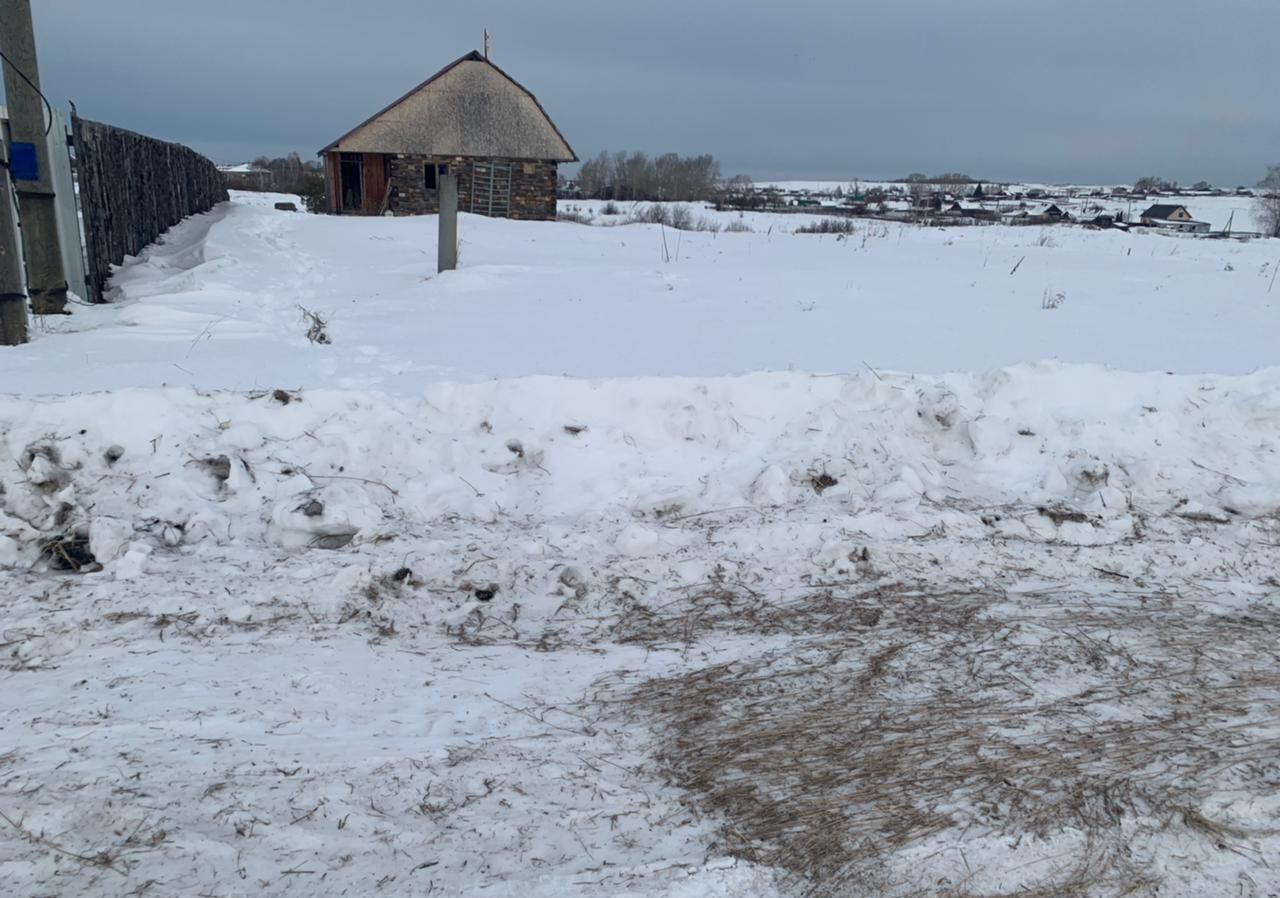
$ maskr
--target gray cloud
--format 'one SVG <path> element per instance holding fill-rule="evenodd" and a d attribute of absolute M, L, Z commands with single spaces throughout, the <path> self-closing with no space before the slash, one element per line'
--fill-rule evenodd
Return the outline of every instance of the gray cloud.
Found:
<path fill-rule="evenodd" d="M 1280 28 L 1280 5 L 1271 0 L 1239 0 L 1211 5 L 1193 0 L 880 0 L 873 2 L 722 0 L 657 0 L 629 5 L 571 0 L 479 0 L 456 8 L 413 0 L 344 1 L 38 0 L 35 12 L 43 82 L 53 100 L 74 99 L 84 115 L 186 143 L 226 162 L 296 149 L 307 156 L 449 61 L 479 45 L 484 26 L 493 32 L 493 59 L 537 94 L 583 158 L 605 148 L 715 153 L 727 173 L 746 171 L 758 177 L 884 177 L 919 171 L 962 170 L 986 178 L 1127 182 L 1145 173 L 1225 184 L 1253 183 L 1280 154 L 1272 44 Z"/>

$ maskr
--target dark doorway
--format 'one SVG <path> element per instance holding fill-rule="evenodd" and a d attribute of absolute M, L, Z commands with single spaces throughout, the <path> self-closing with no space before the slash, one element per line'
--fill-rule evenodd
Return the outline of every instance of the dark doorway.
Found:
<path fill-rule="evenodd" d="M 429 195 L 433 195 L 439 188 L 439 181 L 440 177 L 449 173 L 449 164 L 426 163 L 424 167 L 424 186 Z"/>
<path fill-rule="evenodd" d="M 363 154 L 357 153 L 341 153 L 340 158 L 340 182 L 341 210 L 346 211 L 353 211 L 358 212 L 363 210 Z"/>

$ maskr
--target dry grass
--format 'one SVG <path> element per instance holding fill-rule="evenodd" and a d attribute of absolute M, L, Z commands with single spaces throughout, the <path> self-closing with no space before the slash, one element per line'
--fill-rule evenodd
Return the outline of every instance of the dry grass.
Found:
<path fill-rule="evenodd" d="M 799 599 L 778 601 L 771 599 L 755 585 L 721 570 L 706 583 L 676 591 L 680 594 L 666 606 L 655 608 L 630 600 L 623 593 L 620 615 L 612 630 L 613 638 L 620 643 L 656 646 L 674 643 L 690 644 L 712 633 L 747 635 L 802 635 L 832 629 L 849 632 L 876 626 L 884 610 L 878 595 L 849 596 L 829 587 L 819 588 Z"/>
<path fill-rule="evenodd" d="M 43 833 L 32 830 L 20 819 L 16 820 L 0 810 L 0 820 L 9 826 L 19 837 L 40 849 L 69 859 L 87 868 L 98 868 L 112 871 L 126 878 L 136 862 L 124 855 L 155 849 L 169 839 L 165 830 L 149 827 L 149 820 L 145 818 L 124 836 L 124 829 L 116 829 L 116 835 L 125 837 L 109 847 L 91 853 L 74 851 Z"/>
<path fill-rule="evenodd" d="M 586 225 L 591 225 L 595 218 L 588 212 L 581 211 L 575 207 L 571 207 L 567 210 L 561 210 L 557 212 L 557 221 L 576 223 Z"/>
<path fill-rule="evenodd" d="M 1280 614 L 1270 608 L 1237 615 L 1205 614 L 1173 595 L 1119 596 L 1105 606 L 1076 596 L 925 592 L 900 588 L 841 597 L 828 589 L 803 602 L 776 607 L 740 584 L 721 583 L 662 612 L 625 617 L 619 634 L 627 641 L 660 642 L 718 630 L 797 635 L 788 648 L 626 688 L 625 713 L 639 716 L 659 730 L 658 758 L 671 781 L 696 796 L 698 807 L 720 821 L 723 851 L 788 871 L 798 892 L 825 895 L 1155 895 L 1161 872 L 1138 860 L 1132 847 L 1176 828 L 1183 847 L 1194 840 L 1210 851 L 1233 850 L 1256 833 L 1206 812 L 1206 798 L 1222 789 L 1270 792 L 1280 786 L 1280 735 L 1265 722 L 1280 715 Z M 1049 873 L 1020 875 L 1017 888 L 993 886 L 1000 871 L 947 851 L 947 885 L 889 858 L 932 837 L 963 847 L 965 835 L 995 837 L 1008 845 L 1081 833 L 1082 846 Z"/>
<path fill-rule="evenodd" d="M 72 531 L 41 542 L 39 560 L 48 564 L 49 568 L 53 570 L 87 573 L 102 569 L 90 549 L 89 539 L 87 534 Z"/>
<path fill-rule="evenodd" d="M 854 220 L 846 218 L 836 218 L 826 217 L 810 223 L 803 224 L 795 229 L 794 234 L 831 234 L 848 236 L 857 232 L 857 224 Z"/>

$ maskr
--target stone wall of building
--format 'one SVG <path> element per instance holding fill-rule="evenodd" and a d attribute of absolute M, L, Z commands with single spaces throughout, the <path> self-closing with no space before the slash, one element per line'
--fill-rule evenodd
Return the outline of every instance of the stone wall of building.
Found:
<path fill-rule="evenodd" d="M 446 158 L 406 154 L 388 156 L 389 187 L 391 192 L 388 207 L 395 215 L 431 214 L 438 212 L 438 191 L 426 189 L 426 165 L 448 165 L 458 181 L 459 211 L 468 212 L 473 211 L 472 194 L 479 168 L 480 182 L 485 181 L 485 169 L 491 165 L 512 166 L 509 205 L 503 216 L 523 220 L 553 220 L 556 216 L 556 186 L 557 164 L 553 162 L 461 157 Z M 481 214 L 487 214 L 487 203 L 484 208 L 474 208 Z"/>
<path fill-rule="evenodd" d="M 557 182 L 557 163 L 536 161 L 532 162 L 515 162 L 511 179 L 511 218 L 530 220 L 554 220 L 557 216 L 556 192 Z"/>

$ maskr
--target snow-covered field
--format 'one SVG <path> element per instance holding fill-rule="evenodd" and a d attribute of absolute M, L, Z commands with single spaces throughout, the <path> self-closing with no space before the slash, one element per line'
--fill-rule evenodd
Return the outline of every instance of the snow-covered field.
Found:
<path fill-rule="evenodd" d="M 464 217 L 461 270 L 436 276 L 433 220 L 327 218 L 273 211 L 268 198 L 237 195 L 234 203 L 184 224 L 117 276 L 120 302 L 49 323 L 32 346 L 0 353 L 0 449 L 0 569 L 6 596 L 0 651 L 0 877 L 13 895 L 326 895 L 717 896 L 1274 895 L 1280 887 L 1280 641 L 1280 371 L 1274 365 L 1276 241 L 1227 242 L 1056 229 L 871 230 L 844 239 L 794 234 L 795 216 L 762 216 L 751 233 L 675 234 L 644 225 L 519 224 Z M 299 305 L 325 318 L 328 343 L 310 342 Z"/>
<path fill-rule="evenodd" d="M 867 221 L 850 237 L 792 234 L 807 216 L 757 214 L 749 218 L 752 233 L 675 232 L 652 225 L 589 227 L 566 223 L 523 225 L 463 215 L 460 271 L 437 277 L 433 218 L 365 219 L 286 214 L 263 205 L 233 204 L 175 227 L 166 241 L 115 278 L 125 300 L 49 322 L 33 347 L 0 358 L 0 383 L 38 382 L 40 391 L 71 392 L 103 387 L 166 385 L 248 390 L 309 385 L 415 394 L 424 381 L 472 381 L 540 374 L 598 378 L 667 375 L 709 377 L 770 370 L 851 373 L 871 368 L 935 374 L 1054 359 L 1149 371 L 1244 373 L 1275 364 L 1280 319 L 1280 288 L 1272 282 L 1280 251 L 1275 241 L 1225 242 L 1056 228 L 928 229 Z M 307 341 L 300 306 L 326 317 L 332 344 L 319 350 Z M 737 214 L 698 210 L 696 214 L 738 221 Z M 1042 308 L 1062 294 L 1060 308 Z"/>

